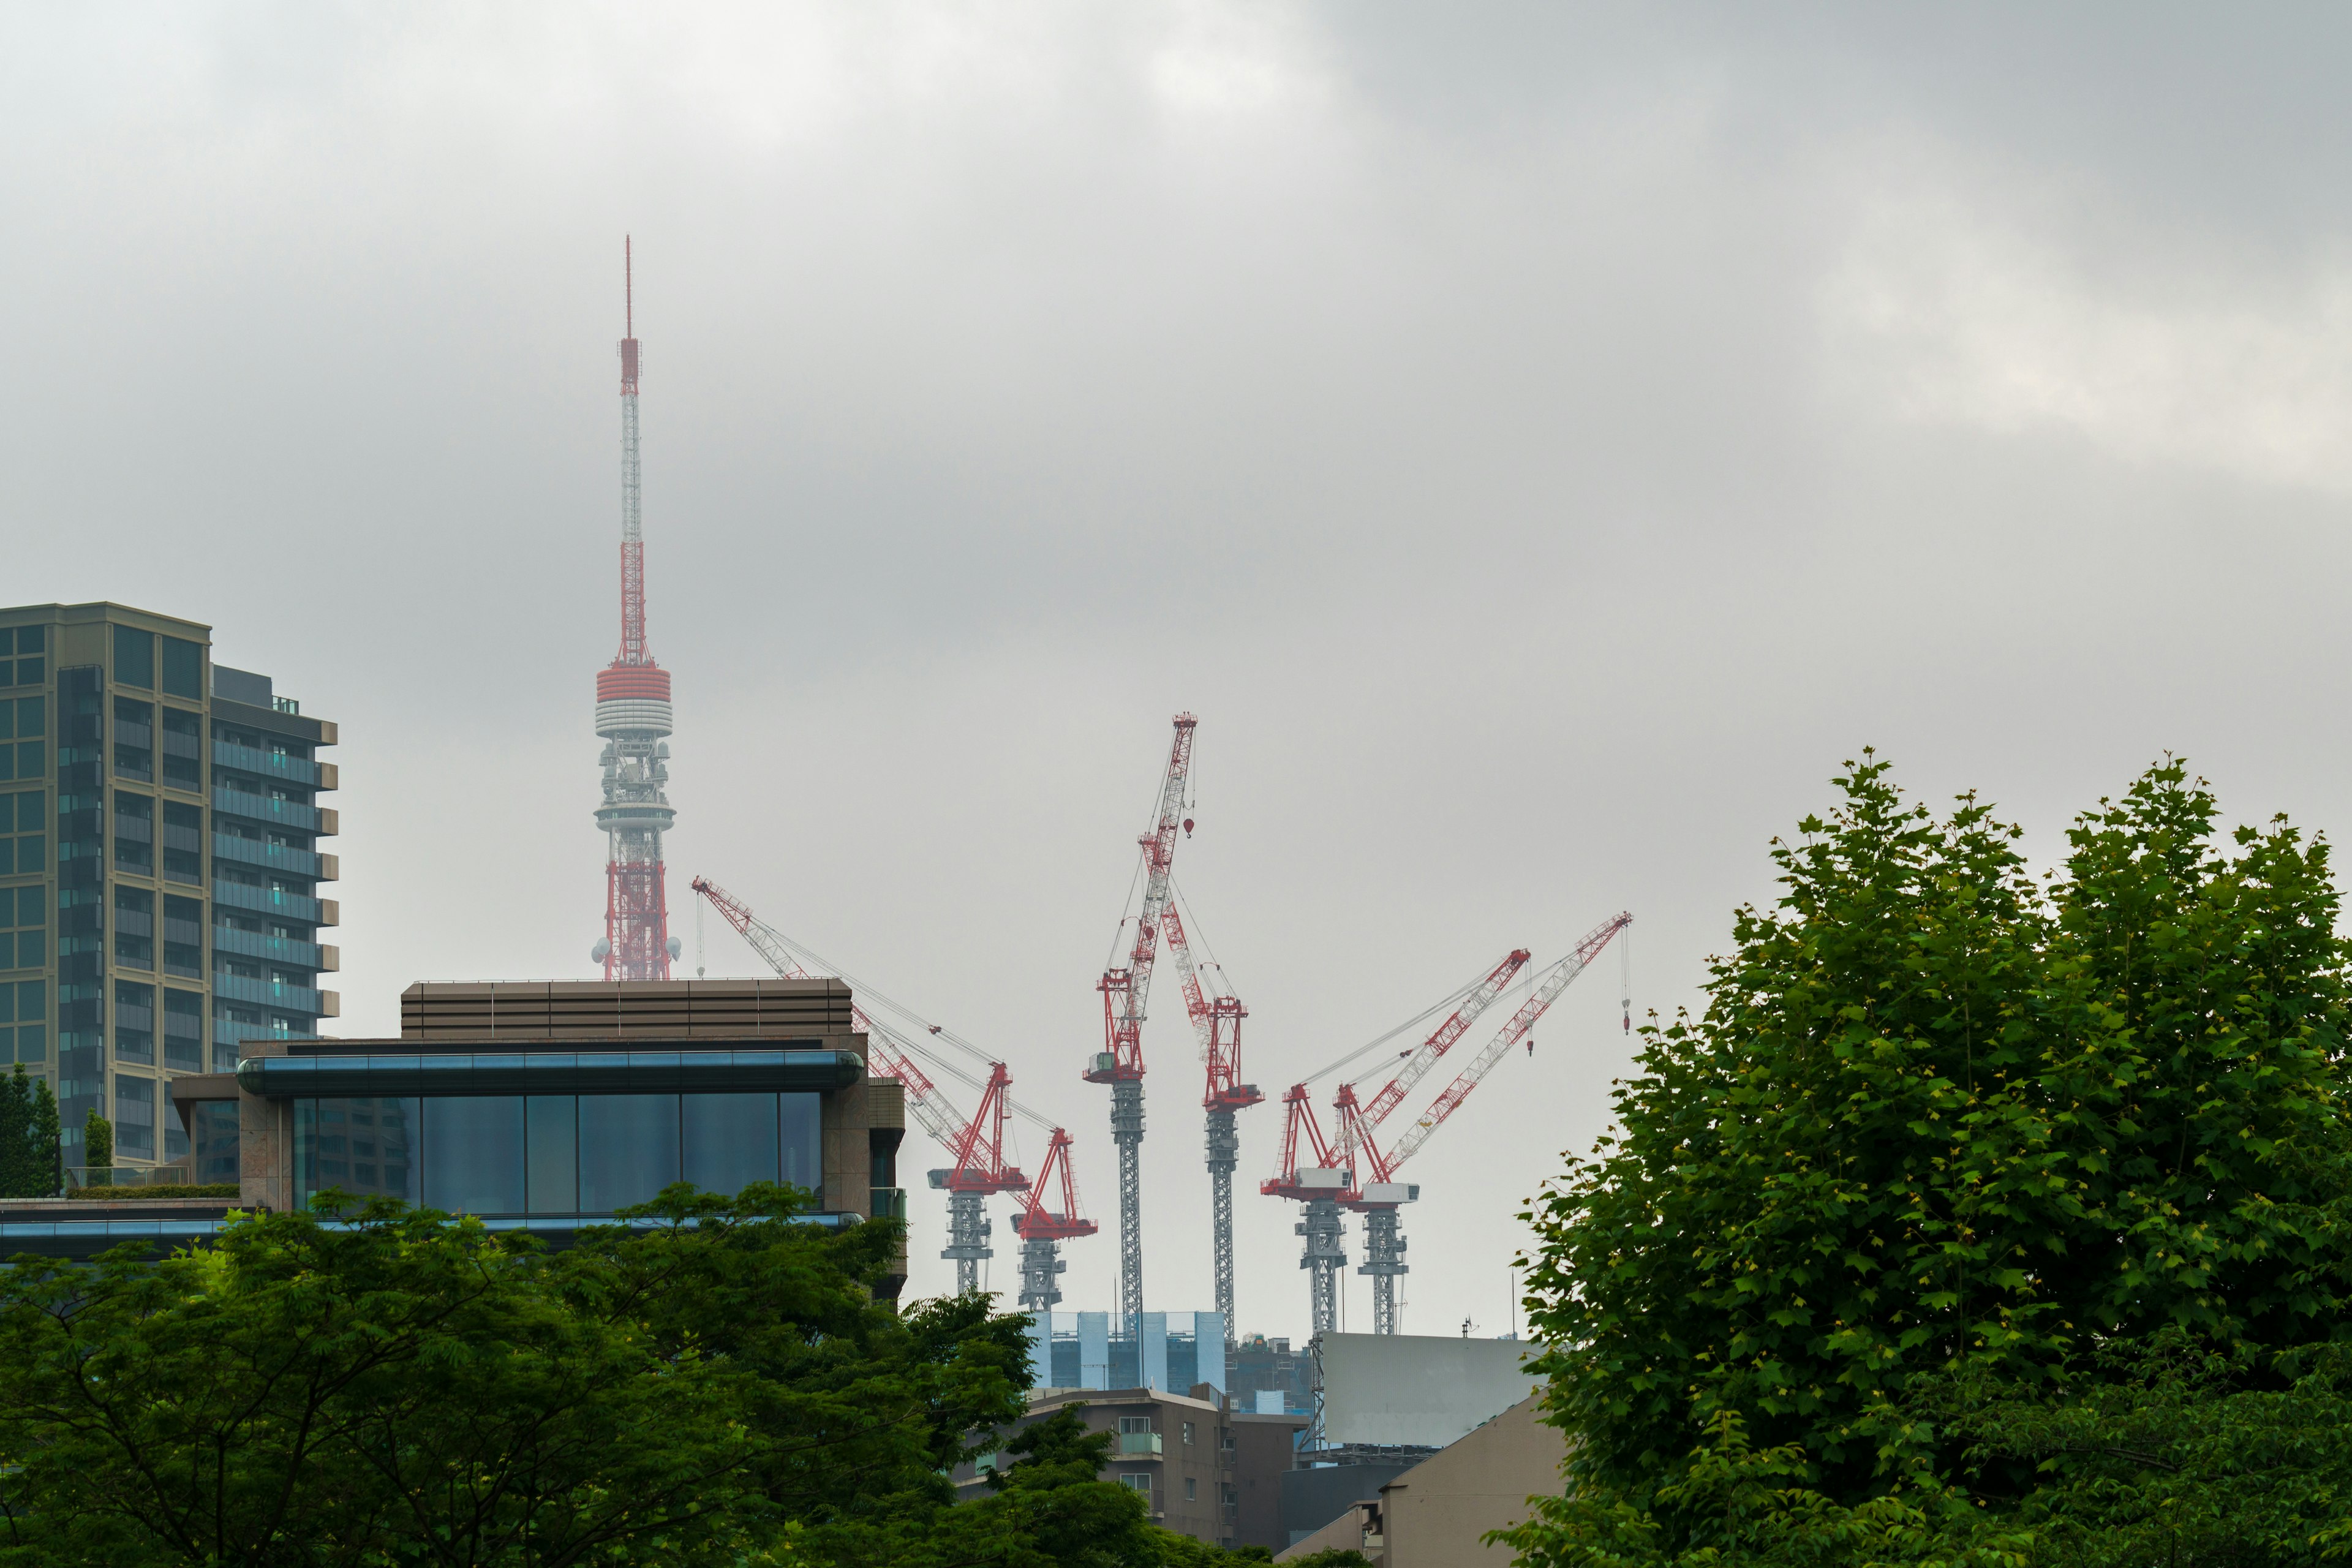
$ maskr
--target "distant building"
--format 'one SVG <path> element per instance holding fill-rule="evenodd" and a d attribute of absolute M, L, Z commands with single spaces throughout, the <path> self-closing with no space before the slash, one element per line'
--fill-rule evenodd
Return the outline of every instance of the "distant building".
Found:
<path fill-rule="evenodd" d="M 114 1123 L 116 1163 L 131 1168 L 186 1164 L 191 1149 L 171 1105 L 172 1085 L 184 1075 L 231 1068 L 246 1041 L 311 1039 L 339 1004 L 319 980 L 340 962 L 320 933 L 338 921 L 337 903 L 319 894 L 338 874 L 336 858 L 318 846 L 337 832 L 337 813 L 318 804 L 338 784 L 336 764 L 319 760 L 338 731 L 274 691 L 270 678 L 212 663 L 210 626 L 109 603 L 0 607 L 0 1057 L 49 1080 L 59 1099 L 67 1166 L 79 1167 L 82 1121 L 95 1109 Z"/>
<path fill-rule="evenodd" d="M 1244 1336 L 1226 1352 L 1227 1387 L 1238 1408 L 1266 1413 L 1306 1415 L 1313 1409 L 1312 1359 L 1302 1350 L 1294 1352 L 1290 1339 L 1252 1334 Z"/>
<path fill-rule="evenodd" d="M 1237 1411 L 1204 1382 L 1180 1394 L 1154 1388 L 1053 1389 L 1034 1395 L 1027 1415 L 1006 1436 L 1066 1406 L 1078 1405 L 1080 1418 L 1090 1430 L 1111 1434 L 1110 1459 L 1102 1479 L 1131 1489 L 1145 1500 L 1153 1521 L 1178 1533 L 1226 1548 L 1255 1544 L 1277 1550 L 1286 1541 L 1279 1519 L 1277 1477 L 1291 1465 L 1296 1436 L 1306 1425 L 1304 1417 L 1264 1415 Z M 1013 1458 L 998 1452 L 962 1465 L 953 1474 L 960 1495 L 968 1500 L 985 1495 L 991 1473 Z"/>
<path fill-rule="evenodd" d="M 1275 1559 L 1279 1562 L 1337 1548 L 1362 1552 L 1380 1568 L 1472 1568 L 1479 1563 L 1507 1568 L 1513 1556 L 1508 1547 L 1484 1545 L 1485 1532 L 1510 1527 L 1530 1517 L 1530 1497 L 1560 1492 L 1567 1448 L 1562 1432 L 1539 1421 L 1538 1398 L 1522 1400 L 1423 1461 L 1364 1489 L 1323 1528 L 1297 1539 Z"/>
<path fill-rule="evenodd" d="M 1181 1390 L 1205 1384 L 1222 1399 L 1226 1382 L 1223 1317 L 1217 1312 L 1149 1312 L 1142 1314 L 1142 1342 L 1111 1334 L 1113 1314 L 1107 1311 L 1032 1312 L 1032 1365 L 1036 1386 L 1043 1390 L 1136 1388 Z"/>
<path fill-rule="evenodd" d="M 1287 1542 L 1296 1542 L 1318 1533 L 1387 1484 L 1423 1465 L 1446 1447 L 1528 1397 L 1540 1384 L 1523 1364 L 1534 1347 L 1513 1339 L 1330 1333 L 1311 1342 L 1310 1352 L 1320 1388 L 1320 1422 L 1299 1456 L 1299 1467 L 1280 1477 L 1280 1510 Z"/>
<path fill-rule="evenodd" d="M 852 1033 L 849 988 L 838 980 L 576 982 L 413 985 L 403 994 L 400 1038 L 332 1041 L 273 1037 L 247 1041 L 234 1071 L 180 1078 L 173 1104 L 202 1171 L 234 1174 L 237 1198 L 142 1201 L 128 1188 L 110 1201 L 0 1201 L 0 1256 L 26 1251 L 74 1258 L 142 1237 L 167 1246 L 202 1242 L 215 1233 L 231 1205 L 287 1211 L 330 1188 L 478 1215 L 493 1227 L 529 1231 L 555 1244 L 680 1180 L 730 1194 L 752 1181 L 788 1182 L 817 1195 L 807 1223 L 839 1227 L 905 1212 L 894 1160 L 904 1129 L 902 1085 L 867 1076 L 862 1036 Z M 904 1278 L 904 1253 L 879 1293 L 894 1299 Z"/>

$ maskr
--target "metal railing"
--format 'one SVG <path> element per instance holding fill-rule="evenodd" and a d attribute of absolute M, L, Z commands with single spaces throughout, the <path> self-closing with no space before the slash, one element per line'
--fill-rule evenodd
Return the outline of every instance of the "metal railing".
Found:
<path fill-rule="evenodd" d="M 83 1165 L 68 1165 L 63 1167 L 68 1191 L 95 1188 L 117 1188 L 132 1189 L 143 1186 L 194 1184 L 192 1163 L 180 1163 L 152 1166 L 122 1166 L 97 1167 Z"/>

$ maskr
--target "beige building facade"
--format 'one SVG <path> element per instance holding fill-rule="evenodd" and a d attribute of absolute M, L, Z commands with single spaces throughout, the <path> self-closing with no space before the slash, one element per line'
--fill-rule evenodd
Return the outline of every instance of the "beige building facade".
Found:
<path fill-rule="evenodd" d="M 1393 1478 L 1330 1524 L 1277 1554 L 1277 1563 L 1335 1548 L 1360 1551 L 1381 1568 L 1507 1568 L 1513 1555 L 1507 1547 L 1484 1545 L 1486 1532 L 1516 1525 L 1530 1516 L 1529 1498 L 1559 1491 L 1567 1449 L 1563 1434 L 1538 1420 L 1539 1399 L 1531 1397 L 1505 1411 L 1441 1451 Z"/>

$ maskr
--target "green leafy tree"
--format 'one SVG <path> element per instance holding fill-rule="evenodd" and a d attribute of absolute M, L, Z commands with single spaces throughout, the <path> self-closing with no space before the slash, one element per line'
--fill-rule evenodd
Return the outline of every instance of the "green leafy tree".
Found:
<path fill-rule="evenodd" d="M 54 1100 L 45 1081 L 29 1076 L 20 1064 L 0 1084 L 0 1196 L 16 1197 L 47 1196 L 57 1189 L 57 1118 Z"/>
<path fill-rule="evenodd" d="M 834 1234 L 792 1220 L 803 1195 L 761 1187 L 727 1201 L 677 1188 L 640 1216 L 559 1254 L 467 1222 L 381 1204 L 345 1215 L 259 1215 L 237 1219 L 213 1247 L 155 1261 L 124 1248 L 87 1268 L 20 1258 L 0 1277 L 0 1548 L 27 1562 L 514 1564 L 887 1561 L 890 1542 L 936 1532 L 953 1503 L 940 1468 L 967 1454 L 964 1433 L 999 1428 L 1018 1413 L 1023 1324 L 961 1301 L 896 1316 L 864 1289 L 894 1258 L 897 1226 L 880 1223 Z"/>
<path fill-rule="evenodd" d="M 1732 955 L 1714 963 L 1703 1015 L 1645 1030 L 1639 1074 L 1617 1094 L 1617 1132 L 1538 1199 L 1529 1313 L 1548 1343 L 1549 1415 L 1571 1435 L 1571 1490 L 1508 1538 L 1530 1562 L 1650 1563 L 1706 1552 L 1866 1561 L 2023 1552 L 2027 1503 L 2050 1484 L 2047 1458 L 1983 1427 L 1984 1411 L 2061 1406 L 2116 1376 L 2102 1347 L 2192 1330 L 2222 1345 L 2289 1352 L 2329 1340 L 2342 1324 L 2347 1262 L 2337 1205 L 2352 1186 L 2352 1132 L 2344 1103 L 2345 963 L 2326 850 L 2281 822 L 2221 839 L 2211 794 L 2168 761 L 2075 822 L 2063 871 L 2037 883 L 2007 826 L 1970 796 L 1944 818 L 1905 799 L 1869 757 L 1841 778 L 1842 805 L 1772 849 L 1784 890 L 1776 909 L 1737 911 Z"/>
<path fill-rule="evenodd" d="M 27 1191 L 22 1195 L 39 1196 L 57 1194 L 62 1185 L 62 1159 L 60 1118 L 55 1097 L 46 1079 L 32 1079 L 30 1125 L 27 1137 L 29 1157 L 26 1167 Z"/>
<path fill-rule="evenodd" d="M 113 1131 L 110 1121 L 94 1108 L 86 1113 L 83 1130 L 83 1165 L 93 1170 L 110 1170 L 113 1163 Z"/>

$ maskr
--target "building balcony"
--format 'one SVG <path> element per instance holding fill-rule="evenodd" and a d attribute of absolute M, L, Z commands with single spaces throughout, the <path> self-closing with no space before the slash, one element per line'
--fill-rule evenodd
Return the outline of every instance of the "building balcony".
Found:
<path fill-rule="evenodd" d="M 256 979 L 215 973 L 212 989 L 216 999 L 268 1006 L 279 1011 L 327 1017 L 339 1016 L 339 997 L 336 993 L 265 979 Z"/>
<path fill-rule="evenodd" d="M 213 891 L 215 905 L 277 916 L 282 919 L 312 925 L 334 923 L 329 902 L 297 894 L 215 879 Z"/>
<path fill-rule="evenodd" d="M 212 792 L 212 805 L 216 814 L 306 833 L 332 832 L 331 828 L 323 826 L 323 818 L 333 814 L 322 812 L 320 808 L 289 800 L 279 800 L 227 786 L 216 785 Z"/>
<path fill-rule="evenodd" d="M 315 943 L 289 938 L 278 938 L 216 926 L 214 932 L 215 952 L 255 958 L 279 966 L 317 971 L 337 969 L 330 949 Z"/>
<path fill-rule="evenodd" d="M 1118 1433 L 1117 1436 L 1118 1453 L 1120 1458 L 1160 1458 L 1163 1453 L 1163 1440 L 1159 1433 Z"/>
<path fill-rule="evenodd" d="M 321 857 L 313 852 L 268 844 L 266 840 L 215 833 L 213 837 L 213 851 L 216 862 L 223 859 L 315 880 L 326 874 Z"/>
<path fill-rule="evenodd" d="M 212 1038 L 215 1046 L 240 1048 L 247 1042 L 263 1039 L 283 1038 L 306 1040 L 315 1038 L 315 1032 L 289 1031 L 282 1035 L 271 1026 L 237 1023 L 223 1018 L 215 1018 L 212 1026 Z"/>
<path fill-rule="evenodd" d="M 334 787 L 332 765 L 217 741 L 212 746 L 214 766 L 265 778 L 279 780 L 314 789 Z"/>

